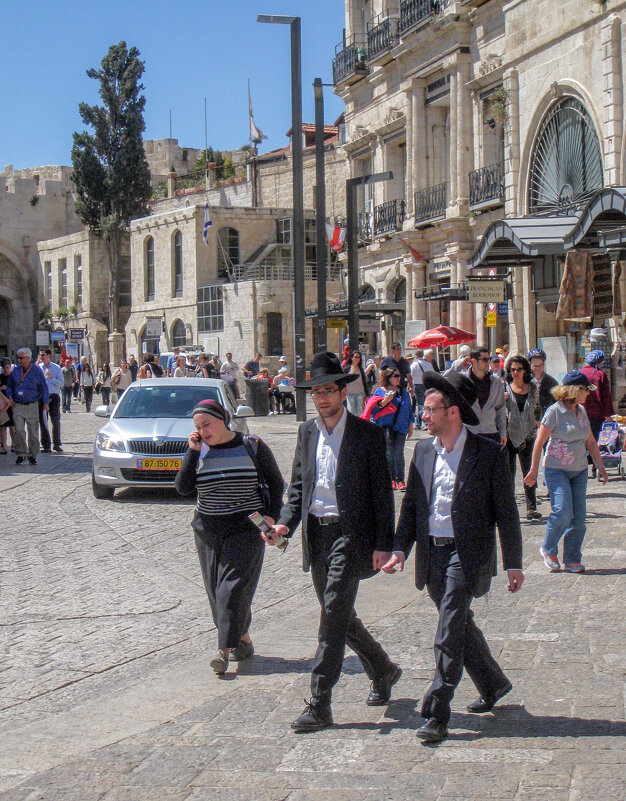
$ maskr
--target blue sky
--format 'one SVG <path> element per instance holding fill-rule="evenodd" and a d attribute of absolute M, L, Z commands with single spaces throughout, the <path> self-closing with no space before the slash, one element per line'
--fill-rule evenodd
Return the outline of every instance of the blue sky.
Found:
<path fill-rule="evenodd" d="M 172 110 L 172 134 L 184 147 L 204 146 L 204 96 L 208 107 L 208 143 L 218 149 L 237 147 L 248 141 L 247 80 L 251 79 L 255 123 L 269 136 L 260 149 L 268 150 L 284 146 L 291 119 L 289 26 L 257 24 L 257 13 L 299 15 L 302 19 L 303 121 L 314 121 L 312 82 L 316 76 L 331 84 L 334 45 L 342 39 L 344 0 L 182 0 L 105 0 L 101 2 L 69 0 L 25 0 L 3 3 L 3 45 L 0 51 L 0 170 L 12 163 L 15 169 L 50 164 L 69 164 L 73 131 L 83 128 L 78 112 L 78 102 L 98 103 L 97 82 L 85 76 L 87 68 L 98 67 L 109 46 L 122 40 L 138 48 L 145 63 L 146 139 L 166 138 L 169 133 L 169 111 Z M 344 107 L 329 87 L 325 91 L 326 123 L 333 122 Z"/>

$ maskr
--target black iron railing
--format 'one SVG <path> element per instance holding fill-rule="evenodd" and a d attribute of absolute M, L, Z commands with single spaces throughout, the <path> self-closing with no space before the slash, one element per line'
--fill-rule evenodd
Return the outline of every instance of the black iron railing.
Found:
<path fill-rule="evenodd" d="M 470 196 L 469 205 L 474 206 L 492 200 L 499 200 L 504 201 L 505 195 L 504 168 L 504 164 L 500 162 L 495 164 L 484 167 L 469 173 L 469 182 Z"/>
<path fill-rule="evenodd" d="M 449 0 L 402 0 L 400 6 L 400 12 L 399 31 L 402 32 L 410 28 L 433 14 L 440 14 L 448 4 Z"/>
<path fill-rule="evenodd" d="M 367 34 L 368 54 L 368 58 L 372 59 L 382 52 L 398 44 L 398 18 L 387 17 L 380 22 L 369 29 Z"/>
<path fill-rule="evenodd" d="M 447 200 L 447 182 L 443 183 L 415 192 L 415 222 L 417 223 L 422 221 L 441 217 L 445 216 Z"/>
<path fill-rule="evenodd" d="M 374 207 L 374 235 L 379 235 L 384 233 L 396 231 L 400 230 L 405 217 L 406 205 L 404 200 L 398 201 L 395 199 Z"/>
<path fill-rule="evenodd" d="M 368 70 L 367 63 L 367 42 L 365 37 L 350 37 L 350 39 L 343 41 L 336 46 L 335 51 L 335 55 L 332 66 L 333 70 L 333 80 L 334 86 L 355 74 L 367 74 Z"/>

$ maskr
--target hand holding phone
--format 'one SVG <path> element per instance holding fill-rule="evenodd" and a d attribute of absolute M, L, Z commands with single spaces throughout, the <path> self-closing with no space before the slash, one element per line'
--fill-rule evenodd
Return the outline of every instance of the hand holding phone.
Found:
<path fill-rule="evenodd" d="M 288 541 L 285 537 L 276 534 L 269 522 L 259 512 L 255 512 L 249 515 L 249 520 L 260 530 L 266 542 L 271 545 L 275 545 L 281 552 L 284 552 L 288 545 Z"/>
<path fill-rule="evenodd" d="M 196 451 L 201 451 L 202 439 L 198 431 L 193 431 L 189 437 L 188 444 L 190 449 Z"/>

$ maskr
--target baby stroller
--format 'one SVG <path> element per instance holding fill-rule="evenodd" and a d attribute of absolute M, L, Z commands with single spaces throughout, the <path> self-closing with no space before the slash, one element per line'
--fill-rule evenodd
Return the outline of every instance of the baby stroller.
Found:
<path fill-rule="evenodd" d="M 625 430 L 616 422 L 611 421 L 603 423 L 598 439 L 598 445 L 605 469 L 615 468 L 622 479 L 626 479 L 626 469 L 623 464 L 622 455 L 625 438 Z"/>

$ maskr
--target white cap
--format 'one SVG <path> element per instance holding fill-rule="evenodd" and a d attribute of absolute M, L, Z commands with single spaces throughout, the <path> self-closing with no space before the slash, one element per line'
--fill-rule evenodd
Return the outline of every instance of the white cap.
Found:
<path fill-rule="evenodd" d="M 287 360 L 285 356 L 283 355 L 279 358 L 279 362 L 282 362 L 287 363 Z"/>

